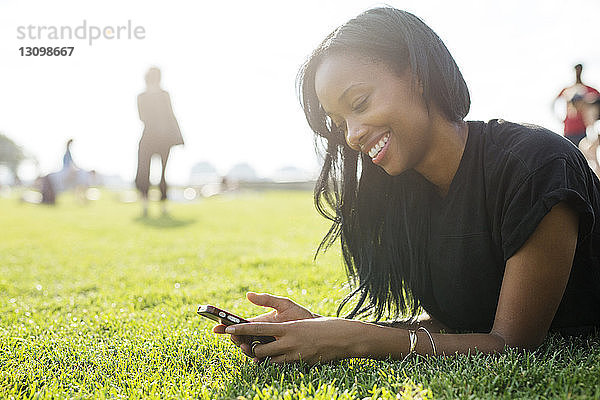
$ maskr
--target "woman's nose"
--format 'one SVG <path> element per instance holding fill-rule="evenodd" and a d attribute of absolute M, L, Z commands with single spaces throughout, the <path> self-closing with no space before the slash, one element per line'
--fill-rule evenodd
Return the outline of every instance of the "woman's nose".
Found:
<path fill-rule="evenodd" d="M 349 146 L 355 150 L 360 151 L 363 144 L 363 139 L 367 133 L 367 129 L 362 125 L 355 122 L 346 121 L 347 127 L 346 140 Z"/>

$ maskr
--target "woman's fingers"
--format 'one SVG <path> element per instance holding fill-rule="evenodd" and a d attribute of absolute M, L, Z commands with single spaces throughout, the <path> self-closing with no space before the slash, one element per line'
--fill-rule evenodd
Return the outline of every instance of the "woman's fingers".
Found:
<path fill-rule="evenodd" d="M 241 343 L 240 345 L 240 349 L 242 352 L 244 354 L 249 357 L 254 358 L 255 358 L 255 356 L 252 352 L 252 347 L 250 344 L 246 343 Z"/>
<path fill-rule="evenodd" d="M 225 331 L 227 326 L 222 324 L 220 324 L 213 327 L 213 332 L 217 334 L 224 334 L 227 332 Z M 239 346 L 240 344 L 244 342 L 244 338 L 236 335 L 231 335 L 230 337 L 233 343 L 234 343 Z"/>
<path fill-rule="evenodd" d="M 270 311 L 270 312 L 262 314 L 258 316 L 249 318 L 247 320 L 251 322 L 275 322 L 277 313 L 275 310 Z"/>
<path fill-rule="evenodd" d="M 250 357 L 261 359 L 274 354 L 278 354 L 278 350 L 281 346 L 280 341 L 275 341 L 265 344 L 260 343 L 253 337 L 262 336 L 280 336 L 284 333 L 281 324 L 252 322 L 254 323 L 243 324 L 227 327 L 226 332 L 234 331 L 236 335 L 232 335 L 232 341 L 238 345 L 244 354 Z M 256 353 L 257 348 L 261 348 L 260 352 Z"/>
<path fill-rule="evenodd" d="M 222 324 L 219 324 L 213 327 L 213 332 L 219 334 L 225 334 L 225 330 L 226 326 Z"/>
<path fill-rule="evenodd" d="M 247 292 L 246 296 L 249 301 L 256 305 L 273 308 L 279 311 L 288 307 L 292 302 L 287 298 L 264 293 Z"/>
<path fill-rule="evenodd" d="M 262 360 L 268 357 L 280 356 L 286 352 L 286 347 L 280 339 L 279 341 L 270 342 L 265 344 L 260 343 L 256 342 L 251 345 L 250 349 L 252 356 Z"/>
<path fill-rule="evenodd" d="M 248 341 L 246 337 L 235 335 L 231 335 L 231 337 L 230 337 L 232 341 L 235 345 L 240 346 L 245 343 L 248 343 Z"/>
<path fill-rule="evenodd" d="M 229 326 L 225 328 L 225 333 L 233 335 L 244 336 L 282 336 L 285 330 L 284 323 L 258 322 L 252 322 L 250 323 L 246 323 Z"/>
<path fill-rule="evenodd" d="M 244 344 L 248 345 L 249 339 L 250 338 L 242 336 L 236 335 L 230 335 L 230 339 L 235 345 L 240 347 Z M 213 327 L 213 332 L 219 334 L 226 334 L 225 330 L 227 326 L 222 324 L 220 324 Z"/>

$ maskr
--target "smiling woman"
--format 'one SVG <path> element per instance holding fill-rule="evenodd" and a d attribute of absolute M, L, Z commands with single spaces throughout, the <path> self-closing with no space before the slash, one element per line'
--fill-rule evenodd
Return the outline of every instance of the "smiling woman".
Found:
<path fill-rule="evenodd" d="M 543 128 L 495 120 L 486 123 L 463 121 L 470 107 L 469 91 L 455 62 L 437 35 L 416 16 L 390 7 L 369 10 L 335 30 L 317 48 L 299 72 L 300 98 L 310 127 L 326 146 L 324 165 L 314 193 L 318 211 L 334 223 L 318 248 L 322 250 L 339 238 L 347 271 L 355 289 L 341 304 L 338 315 L 355 296 L 359 296 L 346 318 L 323 318 L 287 299 L 267 294 L 248 293 L 250 302 L 275 309 L 243 325 L 214 327 L 216 333 L 229 333 L 245 354 L 276 363 L 302 360 L 310 363 L 351 357 L 400 358 L 412 353 L 446 355 L 476 351 L 498 353 L 509 347 L 535 349 L 551 330 L 572 333 L 590 332 L 600 326 L 600 184 L 580 152 L 563 138 Z M 410 314 L 411 319 L 387 323 L 367 323 L 350 318 L 371 313 L 377 322 L 387 315 L 396 318 Z M 243 338 L 247 335 L 273 335 L 277 340 L 250 348 Z"/>

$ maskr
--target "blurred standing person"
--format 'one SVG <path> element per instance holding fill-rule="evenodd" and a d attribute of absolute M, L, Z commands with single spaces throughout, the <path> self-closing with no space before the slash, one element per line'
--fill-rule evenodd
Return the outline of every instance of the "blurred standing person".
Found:
<path fill-rule="evenodd" d="M 162 166 L 161 180 L 159 185 L 161 193 L 162 212 L 166 214 L 167 184 L 165 178 L 166 167 L 171 147 L 184 143 L 178 124 L 173 112 L 169 93 L 160 87 L 161 72 L 157 67 L 151 67 L 145 75 L 146 91 L 140 94 L 137 99 L 140 119 L 144 124 L 144 130 L 139 143 L 137 172 L 135 181 L 137 189 L 141 192 L 143 207 L 143 215 L 148 216 L 148 198 L 150 167 L 151 159 L 154 154 L 160 155 Z"/>
<path fill-rule="evenodd" d="M 583 68 L 582 64 L 578 64 L 574 67 L 576 75 L 576 83 L 561 90 L 555 101 L 561 99 L 566 100 L 566 115 L 564 121 L 564 136 L 577 146 L 582 139 L 586 136 L 586 126 L 581 108 L 582 99 L 592 96 L 600 96 L 600 93 L 594 88 L 583 84 L 581 77 Z"/>
<path fill-rule="evenodd" d="M 600 177 L 600 163 L 598 159 L 598 148 L 600 144 L 600 96 L 591 96 L 583 99 L 583 119 L 586 126 L 586 137 L 580 141 L 579 148 L 586 158 L 592 170 Z"/>
<path fill-rule="evenodd" d="M 65 170 L 70 169 L 75 167 L 72 156 L 71 151 L 71 146 L 73 142 L 73 139 L 70 139 L 67 141 L 65 153 L 63 156 L 63 170 Z"/>
<path fill-rule="evenodd" d="M 73 186 L 77 178 L 78 171 L 79 169 L 75 163 L 74 163 L 71 151 L 71 147 L 73 142 L 72 138 L 67 141 L 66 146 L 65 152 L 63 156 L 63 163 L 62 170 L 58 172 L 56 179 L 57 183 L 57 187 L 55 189 L 59 191 L 69 187 Z"/>

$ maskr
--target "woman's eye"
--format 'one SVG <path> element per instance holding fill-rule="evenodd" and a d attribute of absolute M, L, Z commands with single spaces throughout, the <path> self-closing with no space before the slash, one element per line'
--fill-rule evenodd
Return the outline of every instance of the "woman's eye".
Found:
<path fill-rule="evenodd" d="M 365 110 L 367 105 L 368 96 L 365 96 L 358 99 L 353 103 L 352 107 L 352 111 L 357 112 L 361 112 Z"/>

